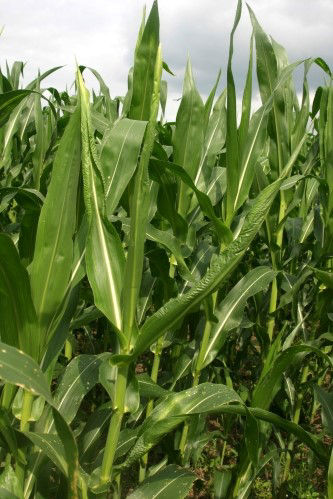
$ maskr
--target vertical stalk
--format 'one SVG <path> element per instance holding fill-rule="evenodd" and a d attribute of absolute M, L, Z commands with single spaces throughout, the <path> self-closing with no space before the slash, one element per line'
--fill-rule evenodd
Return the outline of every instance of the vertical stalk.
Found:
<path fill-rule="evenodd" d="M 14 398 L 16 391 L 16 386 L 8 383 L 6 383 L 3 389 L 2 394 L 1 404 L 2 408 L 7 409 L 7 410 L 10 408 Z"/>
<path fill-rule="evenodd" d="M 141 281 L 144 256 L 145 228 L 147 223 L 149 206 L 149 190 L 150 182 L 148 174 L 148 165 L 154 143 L 156 122 L 159 105 L 160 84 L 162 69 L 162 60 L 161 47 L 159 46 L 156 57 L 154 73 L 154 84 L 152 93 L 150 114 L 138 167 L 135 178 L 134 191 L 130 211 L 131 220 L 130 231 L 130 243 L 128 251 L 125 273 L 124 288 L 129 290 L 128 295 L 124 301 L 122 313 L 123 323 L 122 327 L 127 343 L 120 353 L 127 354 L 130 350 L 133 328 L 135 321 L 136 307 Z M 128 366 L 119 366 L 115 387 L 114 411 L 111 419 L 102 463 L 100 479 L 101 484 L 107 483 L 110 478 L 123 417 L 127 384 Z"/>
<path fill-rule="evenodd" d="M 286 481 L 288 479 L 291 462 L 291 456 L 294 448 L 295 438 L 293 435 L 290 438 L 289 443 L 287 449 L 287 453 L 286 458 L 283 475 L 283 481 Z M 294 423 L 298 424 L 299 422 L 304 395 L 303 392 L 299 392 L 297 396 L 294 413 L 292 420 Z M 307 379 L 309 372 L 309 367 L 305 366 L 303 369 L 301 379 L 301 383 L 305 383 Z"/>
<path fill-rule="evenodd" d="M 125 398 L 126 394 L 128 366 L 118 368 L 117 378 L 115 388 L 115 397 L 113 407 L 113 415 L 112 415 L 108 432 L 106 444 L 102 462 L 100 479 L 102 484 L 108 482 L 110 478 L 114 458 L 117 446 L 121 425 L 124 413 Z"/>
<path fill-rule="evenodd" d="M 272 314 L 276 311 L 278 294 L 277 283 L 276 278 L 274 278 L 271 288 L 271 293 L 269 307 L 269 318 L 267 322 L 267 333 L 271 343 L 272 342 L 275 324 L 275 318 Z M 280 206 L 279 211 L 278 224 L 282 221 L 285 215 L 286 209 L 286 205 L 285 196 L 283 190 L 280 193 Z M 277 231 L 276 238 L 276 243 L 282 253 L 283 233 L 283 226 Z M 275 255 L 272 250 L 271 257 L 273 270 L 278 270 L 278 266 L 276 260 Z M 271 234 L 268 222 L 267 223 L 267 231 L 269 235 L 269 243 L 271 240 Z"/>
<path fill-rule="evenodd" d="M 196 387 L 199 383 L 201 371 L 203 367 L 203 363 L 209 340 L 212 327 L 212 323 L 209 319 L 209 312 L 208 307 L 206 299 L 204 303 L 205 308 L 205 312 L 206 318 L 203 336 L 201 342 L 199 351 L 198 356 L 196 360 L 192 383 L 192 387 Z M 182 460 L 184 460 L 185 451 L 187 439 L 189 429 L 189 425 L 186 421 L 184 424 L 182 433 L 180 441 L 179 448 Z M 212 297 L 213 297 L 213 307 L 215 307 L 216 300 L 217 296 L 217 292 L 215 292 Z"/>
<path fill-rule="evenodd" d="M 156 353 L 155 351 L 153 362 L 151 374 L 151 378 L 153 382 L 157 383 L 159 366 L 160 365 L 161 351 L 161 347 L 163 340 L 162 336 L 158 341 L 156 347 Z M 142 458 L 142 462 L 140 462 L 139 478 L 139 482 L 143 481 L 145 477 L 148 460 L 148 452 Z M 154 406 L 154 402 L 152 399 L 148 401 L 146 412 L 146 420 L 150 415 Z"/>
<path fill-rule="evenodd" d="M 21 416 L 20 429 L 21 433 L 29 430 L 29 421 L 31 414 L 33 400 L 33 396 L 29 391 L 24 391 L 23 396 L 22 411 Z M 16 475 L 23 488 L 25 471 L 25 466 L 22 461 L 17 461 L 16 466 Z"/>

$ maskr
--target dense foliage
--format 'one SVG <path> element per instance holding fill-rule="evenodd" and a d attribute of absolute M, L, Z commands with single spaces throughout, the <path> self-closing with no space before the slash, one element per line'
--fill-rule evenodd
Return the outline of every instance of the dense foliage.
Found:
<path fill-rule="evenodd" d="M 74 95 L 44 86 L 48 76 L 59 68 L 50 69 L 22 89 L 23 63 L 17 62 L 0 74 L 0 318 L 0 376 L 2 383 L 0 418 L 0 498 L 96 497 L 182 498 L 187 496 L 245 498 L 254 493 L 263 470 L 269 483 L 268 497 L 290 497 L 293 472 L 301 454 L 305 468 L 321 471 L 321 494 L 333 498 L 333 396 L 330 386 L 332 374 L 333 262 L 333 90 L 330 69 L 320 57 L 290 64 L 283 47 L 265 34 L 250 8 L 249 12 L 253 30 L 241 109 L 237 115 L 235 86 L 232 72 L 233 42 L 243 3 L 239 0 L 230 42 L 226 89 L 216 97 L 220 74 L 206 102 L 199 96 L 188 60 L 182 96 L 175 123 L 164 120 L 168 87 L 161 74 L 171 71 L 161 56 L 157 2 L 141 25 L 125 97 L 112 98 L 102 77 L 94 69 L 78 66 Z M 324 82 L 311 101 L 306 77 L 313 63 L 321 67 Z M 254 64 L 263 105 L 253 113 L 251 107 Z M 303 93 L 300 100 L 293 83 L 293 71 L 302 64 L 304 71 Z M 83 80 L 88 71 L 96 77 L 100 91 L 90 96 Z"/>

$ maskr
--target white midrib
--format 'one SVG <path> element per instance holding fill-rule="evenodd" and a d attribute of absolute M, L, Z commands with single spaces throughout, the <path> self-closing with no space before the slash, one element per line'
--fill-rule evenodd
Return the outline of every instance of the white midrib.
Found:
<path fill-rule="evenodd" d="M 3 151 L 5 151 L 8 144 L 12 135 L 12 132 L 17 122 L 17 119 L 24 107 L 26 98 L 24 98 L 22 103 L 19 105 L 17 110 L 13 117 L 11 127 L 10 125 L 6 131 L 4 142 Z"/>
<path fill-rule="evenodd" d="M 111 295 L 112 304 L 115 317 L 115 322 L 118 329 L 121 330 L 121 315 L 120 308 L 118 300 L 116 288 L 108 254 L 103 228 L 100 216 L 97 198 L 96 188 L 94 180 L 91 161 L 90 162 L 90 171 L 92 182 L 91 181 L 92 189 L 93 199 L 97 222 L 97 227 L 103 255 L 107 277 L 108 284 Z"/>
<path fill-rule="evenodd" d="M 209 140 L 205 147 L 204 153 L 200 162 L 196 177 L 194 183 L 196 186 L 198 182 L 201 174 L 201 173 L 204 162 L 208 154 L 208 151 L 215 135 L 215 133 L 219 124 L 220 124 L 220 119 L 218 119 L 214 128 L 212 132 Z"/>
<path fill-rule="evenodd" d="M 186 476 L 187 472 L 183 472 L 185 473 L 179 475 L 172 480 L 170 481 L 163 487 L 155 495 L 151 496 L 151 499 L 155 499 L 156 498 L 168 487 L 174 482 L 178 479 L 183 476 Z"/>
<path fill-rule="evenodd" d="M 42 293 L 39 306 L 36 310 L 38 314 L 38 321 L 41 326 L 42 312 L 44 308 L 44 302 L 45 302 L 52 270 L 53 270 L 53 266 L 55 262 L 55 256 L 59 241 L 62 227 L 62 221 L 65 214 L 65 208 L 67 199 L 64 195 L 60 211 L 59 221 L 56 233 L 55 242 L 52 249 L 51 257 L 51 261 L 44 284 L 43 292 Z M 73 160 L 74 154 L 74 150 L 72 150 L 72 154 L 69 162 L 71 165 Z M 68 182 L 67 187 L 68 189 Z M 67 178 L 68 181 L 68 175 Z"/>
<path fill-rule="evenodd" d="M 205 362 L 210 352 L 214 346 L 218 336 L 225 325 L 227 321 L 230 317 L 234 310 L 247 292 L 261 279 L 271 272 L 271 270 L 269 270 L 263 274 L 260 275 L 256 280 L 252 282 L 233 304 L 227 313 L 219 328 L 217 330 L 210 343 L 208 347 L 204 358 L 204 362 Z"/>
<path fill-rule="evenodd" d="M 314 218 L 314 215 L 312 211 L 312 215 L 309 218 L 308 224 L 305 226 L 305 230 L 304 230 L 302 238 L 300 239 L 300 243 L 303 243 L 306 237 L 307 237 L 307 233 L 310 227 L 313 222 Z"/>
<path fill-rule="evenodd" d="M 214 393 L 210 395 L 199 401 L 199 402 L 189 409 L 188 413 L 192 413 L 194 409 L 195 409 L 199 406 L 204 403 L 208 400 L 213 397 L 216 397 L 216 393 Z"/>
<path fill-rule="evenodd" d="M 248 165 L 255 145 L 263 119 L 265 112 L 263 109 L 262 115 L 259 122 L 255 136 L 253 140 L 243 168 L 240 177 L 238 185 L 238 187 L 235 199 L 233 208 L 235 211 L 237 204 L 238 200 L 243 183 L 245 175 L 247 171 Z"/>
<path fill-rule="evenodd" d="M 219 179 L 223 174 L 223 170 L 213 181 L 210 185 L 206 193 L 208 196 L 209 194 Z M 188 223 L 189 227 L 193 222 L 193 221 L 196 217 L 200 210 L 200 209 L 198 206 L 193 213 Z"/>

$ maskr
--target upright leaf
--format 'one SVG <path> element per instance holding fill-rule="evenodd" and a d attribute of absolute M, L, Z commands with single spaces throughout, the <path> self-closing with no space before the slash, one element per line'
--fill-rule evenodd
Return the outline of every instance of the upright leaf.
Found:
<path fill-rule="evenodd" d="M 227 177 L 226 217 L 227 225 L 230 225 L 233 215 L 233 202 L 238 182 L 238 154 L 237 119 L 236 92 L 232 70 L 233 42 L 234 34 L 237 28 L 241 15 L 242 5 L 242 1 L 238 0 L 234 23 L 230 36 L 229 51 L 227 74 L 227 124 L 226 147 Z"/>
<path fill-rule="evenodd" d="M 109 218 L 116 208 L 123 193 L 135 171 L 140 150 L 146 126 L 145 122 L 134 120 L 130 120 L 125 118 L 117 122 L 111 130 L 103 139 L 100 158 L 101 168 L 105 177 L 106 214 Z"/>
<path fill-rule="evenodd" d="M 121 340 L 122 321 L 120 304 L 125 257 L 120 239 L 115 229 L 105 216 L 105 185 L 104 176 L 98 160 L 91 123 L 89 93 L 85 88 L 81 74 L 78 71 L 78 80 L 80 92 L 81 111 L 82 155 L 82 162 L 84 185 L 84 195 L 89 225 L 86 248 L 86 257 L 87 275 L 93 290 L 96 305 L 115 327 Z"/>
<path fill-rule="evenodd" d="M 140 30 L 138 44 L 135 52 L 135 56 L 133 76 L 133 91 L 129 114 L 129 118 L 136 120 L 141 120 L 148 121 L 151 114 L 151 97 L 153 92 L 155 63 L 157 55 L 159 43 L 159 18 L 157 1 L 155 0 L 152 7 L 142 34 L 142 29 Z"/>
<path fill-rule="evenodd" d="M 54 315 L 58 310 L 64 298 L 71 271 L 73 258 L 73 238 L 76 226 L 76 204 L 80 166 L 80 150 L 81 146 L 80 129 L 80 110 L 76 109 L 69 122 L 62 137 L 53 163 L 52 176 L 45 202 L 41 210 L 37 231 L 34 258 L 30 268 L 32 294 L 37 316 L 39 332 L 43 339 L 40 349 L 41 355 L 43 348 L 54 332 L 50 328 Z"/>
<path fill-rule="evenodd" d="M 202 154 L 204 135 L 204 106 L 200 96 L 195 86 L 190 60 L 188 60 L 185 74 L 182 99 L 177 113 L 175 130 L 173 140 L 174 161 L 185 169 L 193 181 L 196 176 L 200 160 Z M 187 186 L 181 182 L 179 187 L 178 210 L 181 216 L 186 215 L 190 200 L 190 192 Z"/>

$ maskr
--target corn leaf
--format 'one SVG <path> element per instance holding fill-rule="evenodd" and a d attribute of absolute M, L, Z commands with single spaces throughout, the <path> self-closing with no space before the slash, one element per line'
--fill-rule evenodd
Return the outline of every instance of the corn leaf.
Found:
<path fill-rule="evenodd" d="M 128 499 L 145 499 L 149 497 L 153 498 L 158 497 L 161 499 L 168 499 L 171 497 L 176 497 L 180 499 L 186 497 L 196 477 L 194 473 L 186 469 L 181 468 L 172 464 L 167 466 L 162 470 L 149 477 L 133 492 L 129 494 Z"/>

